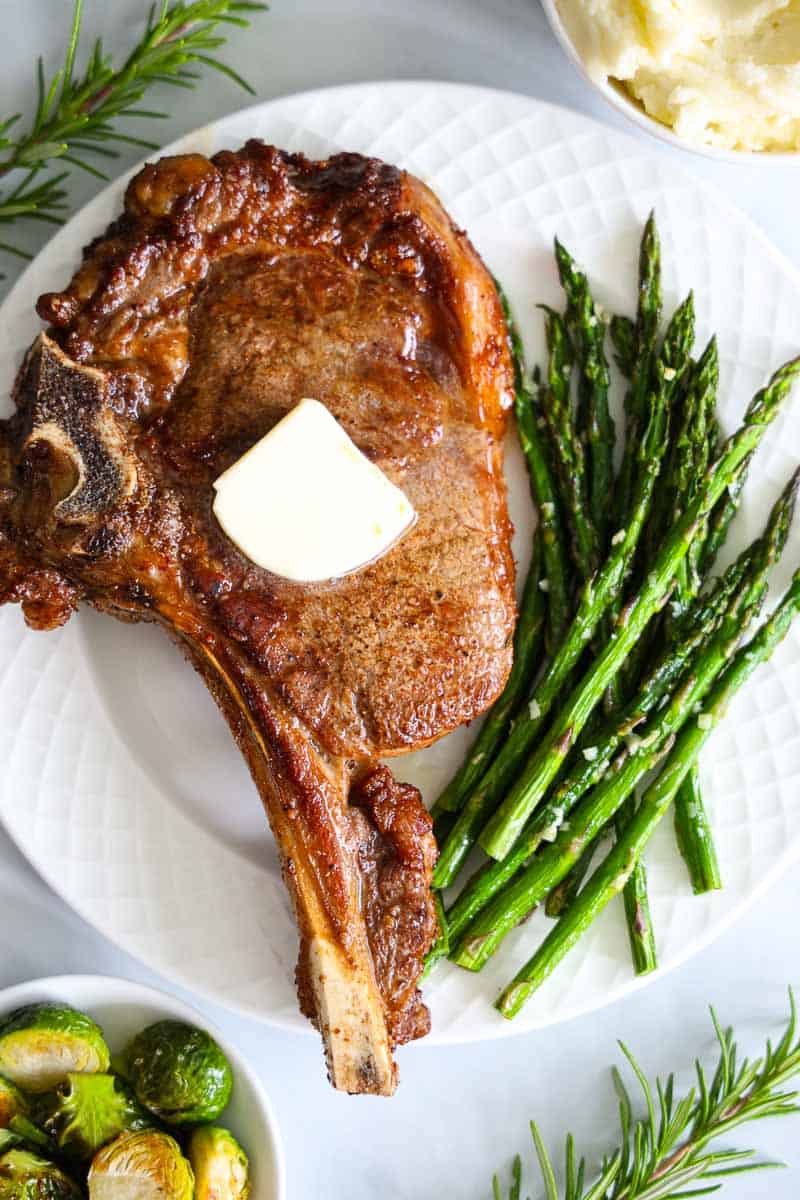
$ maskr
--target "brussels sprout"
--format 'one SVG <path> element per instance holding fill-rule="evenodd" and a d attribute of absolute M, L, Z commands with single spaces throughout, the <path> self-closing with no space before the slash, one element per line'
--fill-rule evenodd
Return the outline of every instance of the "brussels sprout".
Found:
<path fill-rule="evenodd" d="M 81 1200 L 81 1192 L 77 1184 L 66 1174 L 52 1163 L 25 1149 L 13 1148 L 0 1155 L 0 1200 Z"/>
<path fill-rule="evenodd" d="M 247 1200 L 250 1190 L 248 1158 L 231 1133 L 223 1128 L 204 1125 L 193 1132 L 188 1144 L 187 1154 L 195 1175 L 195 1200 Z"/>
<path fill-rule="evenodd" d="M 190 1164 L 183 1156 L 177 1143 L 170 1135 L 157 1131 L 140 1131 L 121 1134 L 96 1154 L 88 1174 L 89 1200 L 193 1200 L 194 1177 Z"/>
<path fill-rule="evenodd" d="M 28 1111 L 28 1105 L 20 1090 L 9 1080 L 0 1075 L 0 1129 L 8 1127 L 12 1118 L 19 1115 L 25 1115 Z"/>
<path fill-rule="evenodd" d="M 219 1116 L 229 1101 L 232 1088 L 232 1072 L 225 1055 L 210 1035 L 197 1028 L 176 1020 L 163 1020 L 145 1029 L 134 1039 L 125 1052 L 125 1073 L 140 1103 L 168 1123 L 179 1125 L 211 1122 Z"/>
<path fill-rule="evenodd" d="M 52 1139 L 28 1117 L 24 1115 L 17 1115 L 10 1121 L 9 1130 L 12 1134 L 16 1135 L 23 1147 L 33 1151 L 43 1152 L 47 1157 L 56 1157 L 58 1149 Z"/>
<path fill-rule="evenodd" d="M 70 1073 L 64 1083 L 53 1093 L 42 1099 L 40 1109 L 44 1130 L 53 1139 L 58 1150 L 72 1160 L 80 1162 L 91 1158 L 98 1149 L 122 1132 L 151 1128 L 154 1122 L 151 1116 L 143 1110 L 124 1081 L 110 1074 L 87 1075 Z"/>
<path fill-rule="evenodd" d="M 68 1007 L 46 1003 L 19 1008 L 0 1023 L 0 1072 L 24 1090 L 37 1093 L 47 1091 L 61 1083 L 69 1072 L 95 1072 L 108 1070 L 110 1056 L 100 1028 L 87 1016 Z"/>

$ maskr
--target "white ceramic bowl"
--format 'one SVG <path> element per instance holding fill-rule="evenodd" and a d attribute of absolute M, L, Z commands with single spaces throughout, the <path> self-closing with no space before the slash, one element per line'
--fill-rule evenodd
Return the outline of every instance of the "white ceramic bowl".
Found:
<path fill-rule="evenodd" d="M 42 1001 L 59 1001 L 85 1012 L 99 1023 L 113 1052 L 119 1052 L 131 1037 L 149 1024 L 164 1018 L 179 1019 L 203 1028 L 214 1037 L 228 1058 L 234 1074 L 234 1087 L 231 1102 L 222 1119 L 247 1151 L 251 1163 L 252 1179 L 251 1200 L 286 1200 L 285 1168 L 281 1141 L 271 1103 L 256 1075 L 240 1054 L 200 1012 L 167 993 L 120 978 L 71 975 L 39 979 L 0 991 L 0 1019 L 18 1007 Z"/>
<path fill-rule="evenodd" d="M 638 102 L 623 90 L 614 86 L 608 79 L 599 80 L 590 74 L 571 37 L 559 10 L 558 0 L 542 0 L 542 5 L 549 23 L 556 37 L 566 53 L 593 88 L 615 109 L 624 115 L 637 126 L 670 145 L 713 159 L 738 162 L 745 160 L 777 162 L 797 161 L 798 152 L 759 152 L 727 149 L 689 141 L 678 136 L 671 128 L 650 116 Z"/>

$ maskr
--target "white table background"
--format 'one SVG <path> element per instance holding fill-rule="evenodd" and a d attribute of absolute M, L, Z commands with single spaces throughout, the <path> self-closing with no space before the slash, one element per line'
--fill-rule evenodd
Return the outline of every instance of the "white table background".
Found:
<path fill-rule="evenodd" d="M 275 1103 L 286 1147 L 291 1200 L 421 1200 L 436 1197 L 463 1200 L 489 1196 L 491 1173 L 527 1145 L 527 1118 L 536 1116 L 551 1146 L 571 1127 L 592 1161 L 615 1142 L 616 1106 L 607 1070 L 622 1036 L 649 1071 L 666 1070 L 711 1050 L 706 1005 L 711 1001 L 740 1031 L 742 1045 L 753 1052 L 784 1016 L 787 983 L 800 983 L 800 880 L 786 876 L 729 932 L 701 956 L 628 999 L 587 1017 L 542 1032 L 486 1044 L 452 1048 L 412 1047 L 400 1052 L 401 1087 L 392 1101 L 338 1096 L 325 1083 L 318 1039 L 285 1034 L 233 1016 L 173 987 L 219 1023 L 259 1070 Z M 261 99 L 331 84 L 382 79 L 448 79 L 516 90 L 575 108 L 621 128 L 628 125 L 593 95 L 557 48 L 536 0 L 305 0 L 273 0 L 272 12 L 258 18 L 251 34 L 233 33 L 226 55 L 252 83 Z M 98 935 L 52 894 L 0 830 L 0 986 L 58 973 L 109 973 L 163 986 L 170 985 Z M 0 113 L 31 110 L 34 93 L 33 63 L 39 53 L 52 65 L 62 52 L 71 9 L 70 0 L 0 0 Z M 662 148 L 721 188 L 755 219 L 795 262 L 800 261 L 800 223 L 796 218 L 800 165 L 715 163 Z M 738 1140 L 790 1165 L 787 1172 L 745 1177 L 725 1187 L 729 1200 L 795 1198 L 800 1192 L 800 1119 L 746 1128 Z M 158 102 L 176 114 L 141 134 L 164 143 L 249 101 L 227 80 L 214 76 L 193 94 L 164 88 Z M 147 0 L 86 0 L 84 29 L 115 51 L 131 43 Z M 69 183 L 76 208 L 101 185 L 76 173 Z M 44 243 L 45 227 L 33 227 L 27 245 L 34 250 Z M 140 157 L 134 149 L 120 160 L 120 170 Z M 5 258 L 3 266 L 12 282 L 16 264 Z M 528 1176 L 532 1195 L 539 1195 L 532 1167 Z"/>

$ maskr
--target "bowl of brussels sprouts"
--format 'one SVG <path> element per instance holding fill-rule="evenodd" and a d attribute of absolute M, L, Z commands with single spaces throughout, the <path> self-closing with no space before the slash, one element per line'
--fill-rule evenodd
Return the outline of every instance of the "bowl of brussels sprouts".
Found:
<path fill-rule="evenodd" d="M 168 994 L 124 980 L 98 976 L 64 976 L 27 983 L 0 992 L 0 1200 L 95 1200 L 285 1200 L 285 1176 L 281 1145 L 270 1103 L 258 1079 L 239 1053 L 196 1011 Z"/>

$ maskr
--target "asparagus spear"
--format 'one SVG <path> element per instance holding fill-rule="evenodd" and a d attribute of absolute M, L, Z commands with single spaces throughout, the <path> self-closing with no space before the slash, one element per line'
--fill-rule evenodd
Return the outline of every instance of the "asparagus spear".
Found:
<path fill-rule="evenodd" d="M 653 923 L 650 908 L 646 869 L 643 861 L 639 860 L 630 874 L 623 889 L 623 898 L 629 945 L 635 973 L 641 975 L 650 973 L 657 968 L 657 953 Z M 618 842 L 624 838 L 625 832 L 636 811 L 635 796 L 629 796 L 615 815 L 614 826 Z"/>
<path fill-rule="evenodd" d="M 508 932 L 556 887 L 617 812 L 646 774 L 653 769 L 670 748 L 676 732 L 690 716 L 693 706 L 701 700 L 722 669 L 741 635 L 742 626 L 762 600 L 766 590 L 764 582 L 753 598 L 754 585 L 748 592 L 749 605 L 735 604 L 735 610 L 698 661 L 694 671 L 672 696 L 668 705 L 652 719 L 634 752 L 622 752 L 601 784 L 581 802 L 557 837 L 478 917 L 466 931 L 453 959 L 460 965 L 478 971 L 497 949 Z M 573 908 L 579 903 L 580 893 L 573 903 Z"/>
<path fill-rule="evenodd" d="M 636 365 L 638 351 L 636 325 L 630 318 L 618 315 L 613 315 L 609 324 L 609 332 L 615 352 L 615 360 L 621 372 L 628 380 L 632 378 Z"/>
<path fill-rule="evenodd" d="M 700 786 L 698 765 L 694 764 L 675 797 L 675 825 L 678 847 L 687 866 L 693 889 L 697 894 L 721 888 L 722 883 L 714 841 Z M 689 446 L 682 477 L 677 481 L 681 496 L 692 496 L 696 481 L 706 468 L 711 450 L 718 437 L 715 414 L 719 369 L 716 342 L 713 338 L 696 367 L 692 384 L 694 411 L 688 428 Z M 684 605 L 700 588 L 706 538 L 697 537 L 687 556 L 687 567 L 681 580 L 682 586 L 678 601 Z"/>
<path fill-rule="evenodd" d="M 560 506 L 552 473 L 549 466 L 538 418 L 538 394 L 522 389 L 517 392 L 515 406 L 518 433 L 527 464 L 533 498 L 538 512 L 538 527 L 541 531 L 544 572 L 547 583 L 547 647 L 551 655 L 560 643 L 568 626 L 571 614 L 570 591 L 570 569 Z"/>
<path fill-rule="evenodd" d="M 698 767 L 696 762 L 689 770 L 675 797 L 674 814 L 675 831 L 679 848 L 688 870 L 694 893 L 700 894 L 721 888 L 722 884 L 710 821 L 705 806 L 699 781 Z M 779 556 L 788 534 L 800 485 L 800 468 L 790 480 L 780 499 L 781 519 L 773 529 L 775 558 Z"/>
<path fill-rule="evenodd" d="M 526 578 L 514 640 L 514 653 L 511 672 L 503 691 L 490 710 L 466 759 L 439 797 L 432 810 L 435 817 L 458 810 L 461 799 L 477 783 L 507 732 L 514 713 L 529 690 L 533 673 L 538 665 L 544 635 L 546 612 L 545 593 L 540 589 L 543 534 L 540 527 L 535 533 L 531 564 Z"/>
<path fill-rule="evenodd" d="M 692 387 L 695 394 L 695 417 L 691 433 L 694 452 L 688 468 L 690 473 L 683 490 L 683 495 L 693 495 L 697 484 L 716 454 L 712 449 L 718 441 L 718 428 L 715 414 L 719 375 L 718 351 L 716 338 L 712 338 L 696 366 L 693 374 Z M 698 538 L 688 554 L 688 577 L 692 594 L 696 594 L 702 584 L 704 551 L 706 539 Z"/>
<path fill-rule="evenodd" d="M 785 546 L 794 509 L 796 484 L 794 476 L 774 504 L 762 536 L 740 555 L 715 590 L 731 599 L 723 622 L 707 643 L 700 648 L 687 678 L 673 694 L 667 707 L 657 712 L 645 732 L 629 747 L 630 755 L 621 754 L 611 772 L 581 806 L 579 813 L 553 842 L 505 892 L 501 892 L 494 901 L 467 930 L 454 961 L 478 970 L 513 925 L 558 884 L 602 827 L 595 822 L 607 812 L 613 815 L 644 773 L 658 761 L 664 745 L 725 664 L 727 654 L 738 639 L 746 621 L 763 596 L 769 571 L 778 560 Z M 452 946 L 457 936 L 451 914 L 447 914 Z M 548 808 L 531 818 L 543 820 Z"/>
<path fill-rule="evenodd" d="M 661 488 L 662 503 L 653 513 L 649 540 L 651 548 L 658 545 L 694 495 L 707 467 L 707 439 L 706 422 L 709 400 L 713 408 L 718 378 L 718 360 L 716 343 L 713 337 L 696 364 L 687 365 L 684 375 L 684 394 Z M 634 868 L 624 890 L 623 897 L 632 960 L 637 974 L 648 973 L 657 967 L 657 955 L 653 925 L 650 911 L 645 864 L 639 861 Z M 671 602 L 672 620 L 684 610 L 699 590 L 700 580 L 694 566 L 703 537 L 697 535 L 677 573 Z M 654 636 L 658 634 L 657 623 L 652 620 L 628 662 L 638 676 L 642 657 L 647 654 Z M 627 824 L 635 812 L 635 799 L 630 797 L 615 816 L 614 827 L 618 839 L 623 836 Z M 705 856 L 710 867 L 714 860 L 713 843 L 708 839 Z M 698 845 L 697 858 L 703 853 Z"/>
<path fill-rule="evenodd" d="M 640 739 L 631 733 L 661 702 L 673 689 L 698 652 L 717 630 L 732 598 L 751 569 L 754 556 L 760 544 L 760 539 L 744 551 L 706 597 L 700 598 L 680 626 L 680 639 L 665 652 L 637 693 L 587 759 L 581 755 L 577 764 L 544 805 L 534 813 L 510 854 L 500 862 L 490 861 L 471 878 L 446 915 L 453 945 L 473 919 L 528 860 L 545 840 L 553 841 L 562 823 L 584 794 L 604 776 L 615 753 L 626 738 L 635 746 Z"/>
<path fill-rule="evenodd" d="M 690 769 L 676 794 L 674 808 L 674 822 L 676 839 L 680 853 L 686 865 L 694 894 L 701 894 L 722 888 L 721 875 L 713 839 L 713 833 L 700 786 L 698 767 L 696 762 Z"/>
<path fill-rule="evenodd" d="M 631 518 L 622 536 L 595 577 L 587 581 L 581 592 L 577 611 L 565 638 L 542 679 L 534 690 L 528 706 L 518 715 L 508 738 L 477 787 L 464 802 L 456 822 L 443 843 L 433 878 L 434 887 L 443 889 L 451 884 L 470 852 L 486 817 L 517 775 L 530 748 L 604 613 L 621 587 L 630 565 L 649 506 L 665 444 L 664 408 L 655 404 L 648 428 L 639 446 L 640 466 L 635 502 Z"/>
<path fill-rule="evenodd" d="M 605 328 L 594 303 L 586 275 L 579 270 L 567 250 L 556 237 L 555 252 L 560 278 L 566 297 L 566 324 L 575 352 L 578 371 L 578 396 L 584 442 L 589 462 L 588 485 L 589 507 L 600 549 L 606 546 L 614 483 L 613 459 L 615 443 L 615 430 L 608 406 L 609 374 L 604 348 Z"/>
<path fill-rule="evenodd" d="M 705 575 L 711 570 L 718 554 L 726 539 L 729 527 L 738 510 L 749 467 L 749 456 L 715 506 L 709 517 L 706 537 L 702 550 L 702 571 Z"/>
<path fill-rule="evenodd" d="M 507 797 L 488 822 L 479 840 L 490 857 L 501 858 L 509 851 L 528 817 L 539 801 L 573 745 L 598 701 L 653 615 L 666 600 L 677 569 L 704 519 L 730 482 L 743 462 L 757 447 L 800 371 L 800 358 L 783 365 L 750 404 L 742 426 L 726 443 L 718 461 L 711 466 L 700 486 L 697 496 L 670 533 L 638 594 L 624 609 L 614 636 L 573 691 Z"/>
<path fill-rule="evenodd" d="M 532 958 L 519 972 L 497 1001 L 497 1008 L 507 1019 L 515 1016 L 531 994 L 548 976 L 584 931 L 624 885 L 633 864 L 639 860 L 656 827 L 667 811 L 691 764 L 695 762 L 713 729 L 724 714 L 733 696 L 759 664 L 768 658 L 783 638 L 800 608 L 800 574 L 798 570 L 778 607 L 747 644 L 739 650 L 708 698 L 703 713 L 685 725 L 656 781 L 648 788 L 623 840 L 616 845 L 588 882 L 572 906 L 558 922 Z"/>
<path fill-rule="evenodd" d="M 559 482 L 563 510 L 570 528 L 573 559 L 580 579 L 587 579 L 596 567 L 600 548 L 588 504 L 587 473 L 583 446 L 576 435 L 571 414 L 570 383 L 572 349 L 564 319 L 552 309 L 544 307 L 546 335 L 549 354 L 547 393 L 541 408 L 548 428 Z"/>
<path fill-rule="evenodd" d="M 671 412 L 674 396 L 678 391 L 690 363 L 691 345 L 694 339 L 694 313 L 692 295 L 677 311 L 667 330 L 659 361 L 658 384 L 667 413 Z M 630 939 L 636 964 L 651 963 L 655 954 L 654 943 L 648 944 L 646 935 L 650 925 L 641 917 L 646 908 L 646 886 L 643 869 L 631 885 L 627 906 L 630 918 L 629 925 Z M 556 242 L 556 251 L 562 283 L 568 295 L 568 322 L 571 308 L 573 313 L 570 329 L 574 343 L 580 347 L 582 340 L 580 322 L 575 319 L 576 299 L 576 271 L 565 250 Z M 636 392 L 637 418 L 637 429 L 641 428 L 646 402 L 642 389 L 644 375 Z M 603 633 L 607 639 L 611 631 L 610 621 L 617 618 L 621 602 L 621 596 L 603 623 Z M 614 707 L 620 700 L 620 689 L 612 685 L 606 697 L 608 707 Z M 602 351 L 602 335 L 600 349 L 605 387 L 603 399 L 607 400 L 608 371 Z M 605 478 L 602 486 L 607 497 L 611 492 L 611 482 Z M 597 497 L 602 512 L 607 512 L 608 502 Z M 654 342 L 655 326 L 649 325 L 648 336 Z M 646 303 L 650 298 L 650 289 L 645 289 L 644 297 Z M 606 464 L 607 469 L 611 471 L 611 458 L 609 453 Z M 645 315 L 648 320 L 653 311 L 647 308 Z M 588 286 L 583 278 L 584 289 L 588 292 Z"/>
<path fill-rule="evenodd" d="M 563 533 L 563 525 L 554 478 L 540 425 L 544 422 L 538 407 L 541 385 L 537 373 L 532 390 L 526 386 L 524 348 L 507 297 L 498 283 L 497 288 L 505 316 L 514 367 L 515 387 L 515 409 L 518 433 L 527 464 L 533 498 L 537 508 L 539 526 L 542 531 L 543 563 L 547 582 L 548 612 L 548 649 L 551 655 L 560 643 L 570 618 L 568 554 Z"/>
<path fill-rule="evenodd" d="M 660 247 L 654 214 L 651 213 L 644 229 L 640 248 L 637 314 L 635 326 L 636 342 L 635 356 L 627 361 L 636 365 L 632 372 L 631 385 L 625 400 L 626 432 L 623 455 L 616 490 L 617 523 L 623 524 L 630 507 L 634 483 L 637 445 L 643 428 L 645 404 L 651 383 L 656 354 L 656 341 L 662 308 Z"/>
<path fill-rule="evenodd" d="M 694 336 L 695 317 L 693 297 L 691 293 L 674 313 L 668 326 L 655 368 L 648 367 L 656 376 L 656 385 L 669 422 L 672 411 L 691 362 L 690 354 Z M 649 630 L 632 650 L 624 671 L 609 686 L 605 699 L 606 711 L 612 711 L 635 687 L 651 648 L 652 638 Z M 638 558 L 648 564 L 655 550 L 660 544 L 660 537 L 653 537 L 654 525 L 660 530 L 663 500 L 654 492 L 651 508 L 648 514 L 642 542 L 648 547 L 644 555 L 641 544 L 637 549 Z M 607 641 L 622 608 L 623 596 L 620 592 L 611 608 L 605 631 Z M 662 498 L 669 489 L 662 480 L 658 490 Z M 646 405 L 647 397 L 640 401 Z M 641 423 L 637 417 L 637 429 Z"/>
<path fill-rule="evenodd" d="M 567 910 L 577 895 L 585 879 L 589 872 L 596 849 L 596 845 L 589 845 L 564 878 L 548 895 L 545 904 L 545 912 L 548 917 L 554 918 L 558 917 Z"/>

